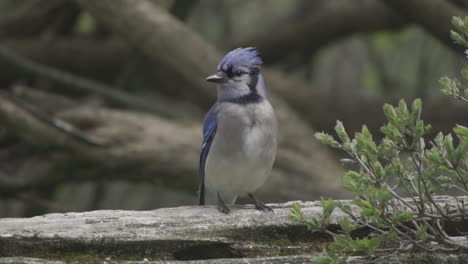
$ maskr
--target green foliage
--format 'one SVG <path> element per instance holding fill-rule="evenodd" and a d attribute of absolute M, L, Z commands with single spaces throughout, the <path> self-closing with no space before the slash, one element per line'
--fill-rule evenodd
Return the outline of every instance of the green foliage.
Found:
<path fill-rule="evenodd" d="M 456 79 L 452 79 L 447 77 L 443 77 L 439 81 L 442 87 L 442 92 L 446 95 L 456 99 L 462 100 L 468 103 L 468 88 L 462 86 L 461 82 Z M 454 17 L 452 20 L 452 24 L 456 27 L 456 31 L 451 30 L 451 36 L 454 41 L 459 44 L 467 48 L 468 48 L 468 44 L 467 40 L 468 36 L 468 16 L 463 19 L 459 17 Z M 464 67 L 461 71 L 461 75 L 466 82 L 468 79 L 468 69 Z M 468 57 L 468 51 L 465 51 L 465 53 Z"/>
<path fill-rule="evenodd" d="M 399 251 L 405 245 L 410 244 L 430 250 L 440 249 L 445 246 L 432 246 L 428 241 L 444 241 L 440 221 L 458 219 L 461 215 L 468 216 L 464 210 L 455 208 L 449 209 L 443 208 L 431 198 L 440 191 L 455 190 L 468 195 L 468 128 L 459 125 L 454 128 L 455 135 L 439 133 L 433 140 L 428 142 L 423 138 L 432 128 L 421 120 L 422 106 L 421 100 L 417 99 L 409 106 L 403 101 L 399 102 L 398 106 L 384 105 L 383 109 L 388 122 L 380 128 L 385 137 L 379 143 L 374 140 L 372 134 L 366 126 L 352 137 L 347 133 L 342 122 L 338 121 L 334 129 L 339 139 L 324 133 L 317 133 L 316 138 L 323 143 L 346 152 L 350 158 L 341 161 L 346 164 L 358 164 L 358 169 L 348 171 L 342 178 L 344 187 L 356 195 L 352 202 L 352 206 L 334 202 L 330 199 L 323 201 L 323 213 L 321 217 L 312 216 L 308 218 L 303 216 L 297 203 L 290 216 L 292 220 L 306 224 L 311 231 L 329 233 L 335 240 L 327 249 L 324 256 L 313 263 L 335 263 L 339 258 L 357 254 L 374 256 L 379 249 Z M 350 217 L 337 222 L 341 228 L 341 233 L 332 233 L 327 228 L 331 223 L 331 216 L 336 206 Z M 374 231 L 369 237 L 359 238 L 352 236 L 353 231 L 360 228 L 367 228 Z M 410 200 L 403 200 L 403 195 L 411 197 Z M 456 137 L 458 144 L 454 143 Z"/>
<path fill-rule="evenodd" d="M 355 194 L 351 205 L 339 203 L 329 199 L 323 201 L 323 211 L 321 216 L 304 217 L 299 204 L 294 204 L 290 217 L 294 221 L 305 224 L 312 232 L 324 232 L 333 237 L 333 241 L 324 251 L 324 255 L 313 260 L 314 263 L 336 263 L 351 255 L 377 256 L 377 252 L 397 252 L 417 248 L 430 251 L 437 250 L 449 251 L 460 250 L 468 251 L 468 247 L 451 240 L 445 232 L 441 223 L 457 221 L 468 217 L 468 211 L 464 203 L 442 206 L 434 201 L 433 196 L 441 192 L 468 194 L 468 128 L 458 124 L 453 130 L 454 134 L 445 134 L 439 133 L 432 141 L 425 138 L 432 128 L 421 119 L 422 101 L 418 99 L 408 106 L 402 99 L 396 107 L 385 103 L 383 110 L 388 122 L 379 129 L 385 137 L 377 143 L 366 125 L 352 137 L 348 134 L 342 122 L 337 121 L 335 131 L 338 139 L 323 132 L 315 135 L 320 142 L 345 152 L 349 157 L 340 161 L 344 164 L 354 165 L 354 170 L 350 170 L 342 177 L 343 187 Z M 445 77 L 440 80 L 443 93 L 456 99 L 466 101 L 468 91 L 459 81 Z M 464 19 L 454 17 L 453 22 L 458 31 L 452 31 L 451 36 L 457 43 L 468 47 L 468 16 Z M 336 207 L 348 216 L 337 223 L 342 229 L 338 232 L 332 232 L 328 227 L 332 224 L 331 217 Z M 358 229 L 372 230 L 366 237 L 359 237 L 353 234 Z M 468 69 L 464 69 L 461 74 L 468 80 Z"/>
<path fill-rule="evenodd" d="M 362 75 L 362 79 L 364 87 L 371 92 L 375 92 L 379 90 L 379 86 L 382 80 L 380 78 L 379 73 L 376 68 L 371 64 L 365 64 L 363 68 Z"/>
<path fill-rule="evenodd" d="M 465 140 L 467 136 L 468 138 L 468 128 L 460 125 L 458 125 L 453 129 L 454 131 L 458 136 L 465 137 Z"/>
<path fill-rule="evenodd" d="M 376 31 L 378 32 L 372 34 L 370 39 L 372 44 L 373 45 L 377 48 L 379 52 L 385 52 L 389 50 L 392 46 L 392 42 L 394 41 L 394 34 L 388 31 Z"/>
<path fill-rule="evenodd" d="M 81 12 L 78 18 L 77 22 L 75 26 L 75 31 L 79 32 L 77 33 L 88 34 L 93 33 L 96 29 L 96 22 L 93 16 L 88 12 L 84 11 L 85 12 Z"/>

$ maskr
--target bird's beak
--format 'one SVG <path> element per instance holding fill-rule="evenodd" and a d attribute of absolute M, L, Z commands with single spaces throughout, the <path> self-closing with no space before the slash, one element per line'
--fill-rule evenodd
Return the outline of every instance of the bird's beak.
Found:
<path fill-rule="evenodd" d="M 216 74 L 209 76 L 206 78 L 206 81 L 215 83 L 219 83 L 224 82 L 225 78 Z"/>

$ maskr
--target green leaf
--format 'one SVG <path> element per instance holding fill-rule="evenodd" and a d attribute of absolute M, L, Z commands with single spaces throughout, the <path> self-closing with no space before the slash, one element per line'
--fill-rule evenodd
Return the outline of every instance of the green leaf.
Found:
<path fill-rule="evenodd" d="M 376 208 L 372 207 L 370 208 L 363 208 L 361 212 L 361 215 L 365 217 L 369 217 L 370 219 L 374 221 L 378 219 L 382 213 L 382 211 Z"/>
<path fill-rule="evenodd" d="M 318 216 L 310 216 L 309 221 L 306 221 L 307 227 L 313 232 L 314 232 L 318 231 L 322 229 L 322 225 L 317 217 Z"/>
<path fill-rule="evenodd" d="M 463 21 L 463 26 L 465 29 L 465 34 L 468 28 L 468 16 L 465 16 L 464 20 Z"/>
<path fill-rule="evenodd" d="M 441 183 L 449 183 L 451 182 L 451 178 L 446 176 L 442 176 L 444 175 L 436 177 L 436 179 L 439 183 L 443 184 Z"/>
<path fill-rule="evenodd" d="M 333 199 L 328 199 L 323 201 L 323 213 L 324 217 L 329 217 L 331 215 L 334 210 L 336 206 L 335 201 L 334 203 Z"/>
<path fill-rule="evenodd" d="M 400 215 L 400 220 L 403 221 L 408 221 L 412 220 L 414 216 L 413 213 L 409 212 L 405 212 Z"/>
<path fill-rule="evenodd" d="M 442 87 L 442 91 L 445 95 L 454 97 L 460 93 L 460 88 L 461 84 L 458 80 L 454 79 L 451 79 L 447 77 L 444 77 L 439 80 L 439 83 Z"/>
<path fill-rule="evenodd" d="M 372 135 L 368 129 L 369 128 L 365 125 L 363 125 L 362 128 L 361 132 L 363 136 L 367 139 L 372 140 Z"/>
<path fill-rule="evenodd" d="M 293 221 L 294 222 L 299 222 L 301 219 L 301 217 L 295 213 L 291 212 L 288 215 L 289 219 Z"/>
<path fill-rule="evenodd" d="M 372 140 L 372 136 L 366 126 L 363 126 L 362 131 L 361 133 L 355 133 L 355 137 L 357 144 L 357 149 L 365 153 L 369 159 L 374 161 L 377 160 L 378 155 L 378 151 L 376 143 Z"/>
<path fill-rule="evenodd" d="M 461 18 L 457 16 L 453 16 L 451 21 L 454 26 L 462 30 L 463 30 L 464 26 L 464 22 Z"/>
<path fill-rule="evenodd" d="M 337 121 L 335 126 L 335 130 L 338 136 L 342 141 L 342 142 L 349 143 L 350 141 L 350 139 L 346 132 L 342 122 L 341 121 Z"/>
<path fill-rule="evenodd" d="M 360 207 L 361 211 L 361 216 L 364 217 L 369 217 L 369 219 L 373 221 L 377 220 L 380 216 L 382 212 L 381 210 L 375 207 L 374 206 L 370 201 L 358 198 L 352 201 L 352 203 Z M 369 194 L 369 196 L 373 196 L 376 194 Z"/>
<path fill-rule="evenodd" d="M 468 68 L 464 68 L 461 70 L 461 74 L 465 80 L 468 80 Z"/>
<path fill-rule="evenodd" d="M 372 204 L 368 201 L 363 199 L 355 199 L 351 202 L 354 204 L 362 208 L 373 208 Z"/>
<path fill-rule="evenodd" d="M 298 202 L 293 202 L 293 207 L 290 212 L 288 216 L 292 221 L 297 222 L 301 221 L 303 217 L 302 214 L 301 208 Z"/>
<path fill-rule="evenodd" d="M 350 191 L 354 193 L 359 194 L 361 193 L 360 186 L 359 182 L 362 177 L 358 172 L 353 171 L 349 171 L 342 177 L 342 181 L 345 188 Z"/>
<path fill-rule="evenodd" d="M 318 132 L 314 134 L 315 138 L 323 144 L 328 145 L 334 148 L 340 148 L 341 146 L 332 136 L 323 132 Z"/>
<path fill-rule="evenodd" d="M 415 117 L 415 120 L 419 120 L 421 116 L 422 110 L 422 100 L 418 98 L 414 100 L 412 106 L 412 111 Z"/>
<path fill-rule="evenodd" d="M 426 153 L 426 158 L 430 161 L 437 165 L 443 165 L 445 164 L 443 158 L 442 158 L 437 150 L 427 150 Z"/>
<path fill-rule="evenodd" d="M 385 114 L 387 118 L 390 122 L 391 123 L 395 125 L 396 123 L 397 115 L 395 110 L 393 106 L 389 104 L 384 104 L 383 108 L 384 114 Z"/>
<path fill-rule="evenodd" d="M 297 202 L 293 202 L 293 208 L 295 212 L 301 213 L 301 207 L 299 203 Z"/>
<path fill-rule="evenodd" d="M 400 100 L 399 103 L 398 108 L 396 110 L 398 118 L 402 119 L 406 119 L 408 116 L 408 108 L 406 102 L 404 100 Z"/>
<path fill-rule="evenodd" d="M 343 203 L 338 203 L 337 206 L 344 212 L 348 214 L 352 214 L 352 211 L 351 206 L 342 204 Z"/>
<path fill-rule="evenodd" d="M 424 135 L 425 131 L 424 122 L 422 120 L 418 120 L 416 123 L 416 125 L 414 133 L 414 143 L 416 143 L 419 139 L 420 138 Z"/>
<path fill-rule="evenodd" d="M 339 234 L 338 234 L 333 237 L 334 241 L 333 243 L 329 245 L 329 248 L 334 251 L 339 252 L 346 253 L 344 252 L 349 251 L 350 243 L 351 241 L 352 243 L 352 239 L 347 236 Z"/>
<path fill-rule="evenodd" d="M 381 242 L 383 241 L 383 237 L 379 236 L 380 237 L 373 237 L 370 239 L 366 238 L 353 240 L 350 243 L 352 247 L 355 251 L 364 252 L 368 255 L 374 255 L 375 253 L 375 249 L 380 246 Z"/>
<path fill-rule="evenodd" d="M 385 137 L 381 142 L 379 146 L 378 145 L 379 155 L 381 157 L 388 158 L 392 158 L 389 156 L 393 156 L 395 155 L 397 150 L 396 145 L 394 142 L 387 137 Z"/>
<path fill-rule="evenodd" d="M 391 232 L 386 234 L 386 238 L 389 239 L 393 240 L 398 238 L 399 236 L 397 235 L 399 234 L 394 231 Z"/>
<path fill-rule="evenodd" d="M 402 222 L 406 222 L 412 220 L 414 216 L 413 213 L 409 212 L 398 212 L 398 210 L 395 214 L 396 217 L 398 221 Z"/>
<path fill-rule="evenodd" d="M 77 19 L 77 21 L 75 25 L 75 30 L 79 33 L 89 34 L 94 32 L 96 29 L 96 23 L 95 19 L 89 12 L 85 11 L 84 12 L 80 12 L 80 14 Z"/>
<path fill-rule="evenodd" d="M 343 164 L 355 164 L 356 162 L 354 160 L 346 158 L 342 158 L 344 159 L 340 159 L 340 162 Z"/>
<path fill-rule="evenodd" d="M 387 202 L 391 200 L 392 196 L 388 190 L 384 189 L 380 189 L 375 192 L 375 196 L 378 201 L 382 207 L 385 206 L 386 206 Z"/>
<path fill-rule="evenodd" d="M 339 222 L 341 228 L 346 235 L 350 235 L 351 232 L 356 229 L 356 225 L 347 218 L 345 218 Z"/>
<path fill-rule="evenodd" d="M 428 226 L 424 224 L 420 226 L 416 233 L 419 240 L 424 241 L 426 241 L 428 237 L 427 232 L 427 230 Z"/>
<path fill-rule="evenodd" d="M 461 45 L 465 45 L 466 42 L 463 36 L 457 32 L 456 32 L 452 30 L 449 32 L 451 33 L 451 37 L 456 43 Z"/>
<path fill-rule="evenodd" d="M 457 135 L 461 136 L 468 137 L 468 128 L 460 125 L 456 125 L 456 126 L 453 130 Z"/>
<path fill-rule="evenodd" d="M 425 126 L 425 129 L 426 133 L 431 131 L 432 127 L 433 126 L 429 124 Z"/>
<path fill-rule="evenodd" d="M 369 246 L 367 252 L 367 254 L 372 256 L 373 255 L 375 254 L 375 250 L 378 248 L 383 240 L 383 237 L 381 236 L 377 236 L 379 237 L 374 237 L 369 240 Z"/>
<path fill-rule="evenodd" d="M 466 140 L 460 140 L 458 146 L 455 151 L 454 158 L 457 161 L 459 161 L 458 164 L 455 164 L 457 167 L 465 163 L 467 166 L 468 164 L 468 138 L 467 136 Z M 463 158 L 466 157 L 465 159 Z"/>
<path fill-rule="evenodd" d="M 439 132 L 436 136 L 434 140 L 437 146 L 442 146 L 444 141 L 444 136 L 442 132 Z"/>
<path fill-rule="evenodd" d="M 378 179 L 382 179 L 386 176 L 385 175 L 383 167 L 380 162 L 376 161 L 373 163 L 374 173 L 375 171 L 375 175 Z"/>
<path fill-rule="evenodd" d="M 312 264 L 337 264 L 338 262 L 338 258 L 336 257 L 332 257 L 328 255 L 326 255 L 322 256 L 314 257 L 312 260 Z"/>
<path fill-rule="evenodd" d="M 445 150 L 446 148 L 448 158 L 451 159 L 453 158 L 454 152 L 453 138 L 451 134 L 447 134 L 449 135 L 445 136 L 444 144 Z"/>

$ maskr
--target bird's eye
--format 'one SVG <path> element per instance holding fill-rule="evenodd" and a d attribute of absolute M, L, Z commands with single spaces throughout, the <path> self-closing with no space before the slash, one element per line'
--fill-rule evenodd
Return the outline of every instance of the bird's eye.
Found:
<path fill-rule="evenodd" d="M 237 76 L 241 76 L 243 73 L 243 72 L 239 70 L 234 73 L 236 77 Z"/>

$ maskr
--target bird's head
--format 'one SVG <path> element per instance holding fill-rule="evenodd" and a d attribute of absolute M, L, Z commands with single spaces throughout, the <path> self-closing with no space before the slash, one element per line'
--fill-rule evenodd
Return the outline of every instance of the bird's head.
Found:
<path fill-rule="evenodd" d="M 206 78 L 206 81 L 212 82 L 218 84 L 218 99 L 230 99 L 255 93 L 261 96 L 265 96 L 263 79 L 260 73 L 260 68 L 262 61 L 259 56 L 258 51 L 254 48 L 250 47 L 248 48 L 238 48 L 227 53 L 218 65 L 216 73 Z"/>

